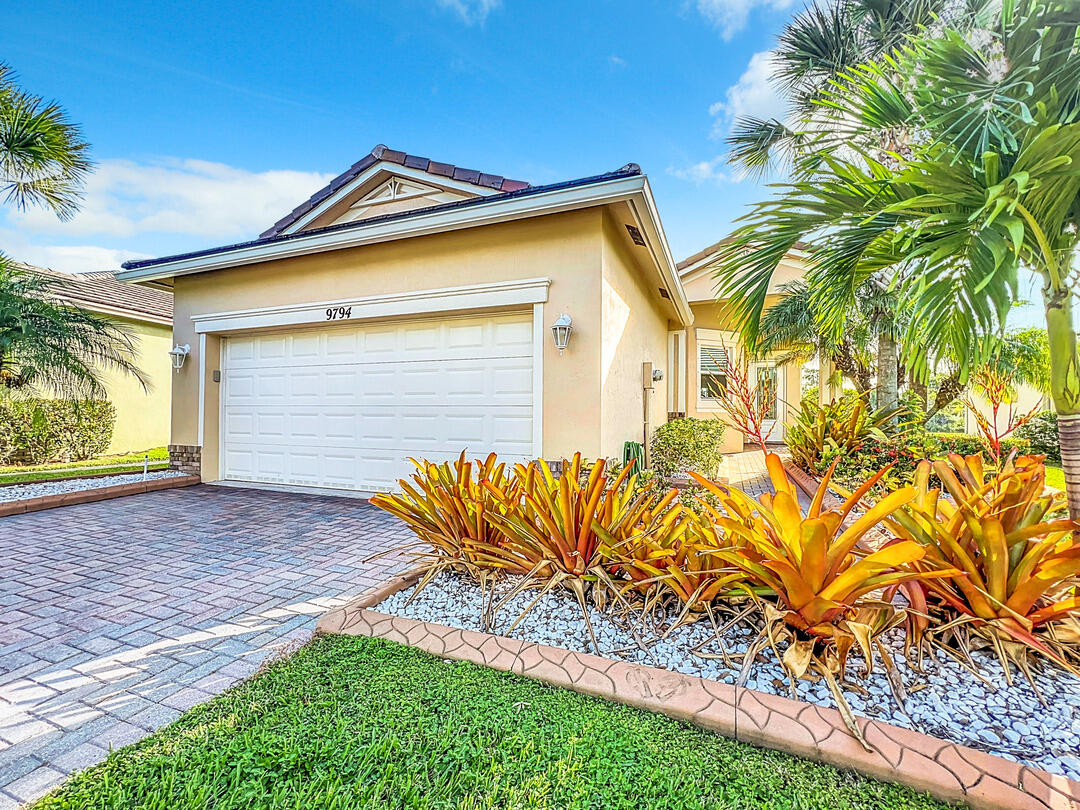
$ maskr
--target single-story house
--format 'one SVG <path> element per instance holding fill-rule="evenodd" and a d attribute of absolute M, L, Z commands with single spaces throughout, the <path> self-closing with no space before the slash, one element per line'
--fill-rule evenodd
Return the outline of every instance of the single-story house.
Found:
<path fill-rule="evenodd" d="M 168 288 L 174 295 L 174 343 L 190 352 L 174 381 L 171 448 L 175 466 L 201 473 L 203 479 L 373 491 L 392 489 L 410 469 L 409 456 L 438 460 L 496 452 L 509 459 L 558 458 L 579 450 L 589 457 L 620 457 L 626 440 L 642 441 L 673 412 L 708 412 L 698 399 L 696 317 L 700 311 L 707 329 L 719 329 L 703 279 L 686 282 L 669 249 L 648 180 L 635 163 L 595 176 L 546 185 L 533 185 L 396 151 L 380 145 L 254 240 L 175 256 L 127 262 L 120 279 Z"/>
<path fill-rule="evenodd" d="M 109 272 L 70 274 L 24 265 L 29 271 L 47 274 L 62 281 L 58 291 L 63 301 L 103 316 L 127 329 L 134 337 L 137 348 L 136 364 L 147 378 L 149 391 L 134 376 L 112 369 L 103 369 L 102 376 L 108 399 L 116 408 L 116 420 L 112 440 L 106 452 L 113 455 L 164 446 L 169 441 L 172 373 L 168 351 L 172 346 L 172 295 L 168 291 L 119 281 Z"/>

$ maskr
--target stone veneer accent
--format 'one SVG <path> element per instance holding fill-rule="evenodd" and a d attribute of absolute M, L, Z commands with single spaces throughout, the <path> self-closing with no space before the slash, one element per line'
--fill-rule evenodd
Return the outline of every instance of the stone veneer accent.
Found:
<path fill-rule="evenodd" d="M 168 446 L 169 460 L 169 469 L 195 475 L 201 475 L 201 446 L 195 445 L 170 445 Z"/>
<path fill-rule="evenodd" d="M 475 663 L 650 711 L 654 711 L 750 743 L 856 771 L 877 779 L 904 784 L 947 801 L 958 801 L 983 810 L 1080 810 L 1080 783 L 980 751 L 872 720 L 857 718 L 864 735 L 875 751 L 867 753 L 846 729 L 838 711 L 663 669 L 379 613 L 368 608 L 417 581 L 416 573 L 400 576 L 320 618 L 318 632 L 374 637 L 409 645 L 441 657 Z"/>

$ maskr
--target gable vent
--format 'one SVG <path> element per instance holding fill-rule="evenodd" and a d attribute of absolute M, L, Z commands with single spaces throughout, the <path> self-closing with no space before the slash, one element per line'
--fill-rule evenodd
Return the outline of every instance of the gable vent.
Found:
<path fill-rule="evenodd" d="M 640 231 L 637 227 L 627 224 L 625 226 L 634 244 L 640 246 L 645 246 L 646 242 L 642 236 Z"/>

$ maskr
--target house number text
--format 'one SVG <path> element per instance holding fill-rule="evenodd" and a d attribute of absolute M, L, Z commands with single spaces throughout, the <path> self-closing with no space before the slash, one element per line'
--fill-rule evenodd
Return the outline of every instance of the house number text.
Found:
<path fill-rule="evenodd" d="M 326 309 L 326 320 L 334 320 L 350 318 L 352 313 L 352 307 L 338 306 L 340 307 L 331 307 Z"/>

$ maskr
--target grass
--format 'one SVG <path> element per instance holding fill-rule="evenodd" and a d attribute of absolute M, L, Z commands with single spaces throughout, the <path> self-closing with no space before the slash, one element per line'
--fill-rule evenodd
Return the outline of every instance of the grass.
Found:
<path fill-rule="evenodd" d="M 34 806 L 35 810 L 67 808 L 222 809 L 320 808 L 330 810 L 353 808 L 595 808 L 605 810 L 656 808 L 774 808 L 778 810 L 886 810 L 946 806 L 910 790 L 741 743 L 659 716 L 468 664 L 449 663 L 416 650 L 380 640 L 326 636 L 139 743 L 112 753 L 104 763 L 81 773 Z"/>
<path fill-rule="evenodd" d="M 130 467 L 126 468 L 120 465 L 142 462 L 146 456 L 150 456 L 150 469 L 161 469 L 168 465 L 168 452 L 165 446 L 122 455 L 102 456 L 79 461 L 54 463 L 35 465 L 18 465 L 0 466 L 0 484 L 9 483 L 23 483 L 50 480 L 80 474 L 76 472 L 51 472 L 74 470 L 90 467 L 103 467 L 85 473 L 94 474 L 128 471 L 137 471 L 142 468 Z"/>
<path fill-rule="evenodd" d="M 1063 468 L 1059 466 L 1054 466 L 1046 465 L 1046 485 L 1061 490 L 1065 490 L 1065 481 Z"/>

